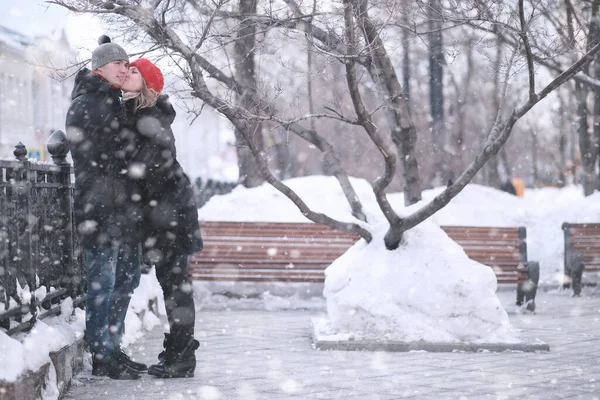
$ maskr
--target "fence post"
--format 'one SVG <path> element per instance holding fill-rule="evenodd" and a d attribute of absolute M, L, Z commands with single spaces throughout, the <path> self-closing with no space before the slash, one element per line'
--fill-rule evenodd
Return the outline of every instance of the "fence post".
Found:
<path fill-rule="evenodd" d="M 20 204 L 23 211 L 17 218 L 17 225 L 19 239 L 16 260 L 20 266 L 25 276 L 25 280 L 28 286 L 30 295 L 28 310 L 32 316 L 29 322 L 29 326 L 34 326 L 37 316 L 37 311 L 35 295 L 36 288 L 36 268 L 33 263 L 31 255 L 32 251 L 32 226 L 34 222 L 30 204 L 31 188 L 32 184 L 31 167 L 30 163 L 27 159 L 27 149 L 20 141 L 15 147 L 13 153 L 15 157 L 21 164 L 23 168 L 15 170 L 13 189 L 13 200 Z M 25 314 L 27 309 L 23 306 L 21 314 Z"/>
<path fill-rule="evenodd" d="M 48 151 L 51 156 L 53 161 L 60 169 L 59 182 L 61 186 L 58 190 L 58 195 L 60 198 L 62 221 L 60 229 L 60 241 L 62 249 L 62 254 L 63 272 L 61 285 L 68 289 L 69 294 L 73 299 L 79 294 L 81 281 L 80 272 L 75 267 L 75 252 L 73 228 L 72 203 L 71 166 L 67 161 L 66 157 L 69 151 L 69 143 L 65 133 L 59 129 L 53 132 L 48 141 L 47 146 Z"/>
<path fill-rule="evenodd" d="M 562 228 L 564 233 L 564 269 L 563 288 L 566 289 L 570 287 L 570 283 L 572 274 L 571 269 L 570 263 L 572 254 L 570 224 L 566 222 L 562 224 Z"/>

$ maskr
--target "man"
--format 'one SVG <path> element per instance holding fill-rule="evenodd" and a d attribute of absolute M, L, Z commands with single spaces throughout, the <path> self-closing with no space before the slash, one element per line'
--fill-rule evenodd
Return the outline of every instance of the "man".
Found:
<path fill-rule="evenodd" d="M 84 252 L 87 270 L 86 321 L 87 343 L 92 354 L 93 375 L 106 376 L 115 379 L 137 379 L 148 366 L 132 361 L 120 348 L 125 317 L 133 290 L 138 286 L 140 277 L 139 240 L 139 220 L 141 213 L 139 205 L 139 196 L 131 195 L 131 183 L 123 172 L 128 168 L 123 156 L 132 140 L 121 126 L 125 117 L 122 103 L 120 87 L 126 78 L 128 70 L 128 55 L 119 45 L 110 42 L 110 38 L 103 36 L 92 55 L 92 71 L 84 68 L 77 74 L 66 121 L 66 126 L 75 172 L 74 211 L 80 245 Z"/>

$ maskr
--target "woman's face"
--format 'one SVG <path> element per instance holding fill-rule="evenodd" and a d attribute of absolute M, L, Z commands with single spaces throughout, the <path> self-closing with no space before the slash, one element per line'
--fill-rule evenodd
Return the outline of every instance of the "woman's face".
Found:
<path fill-rule="evenodd" d="M 127 76 L 124 82 L 121 86 L 121 89 L 126 92 L 140 92 L 142 88 L 143 77 L 139 71 L 136 66 L 130 66 L 128 72 Z"/>

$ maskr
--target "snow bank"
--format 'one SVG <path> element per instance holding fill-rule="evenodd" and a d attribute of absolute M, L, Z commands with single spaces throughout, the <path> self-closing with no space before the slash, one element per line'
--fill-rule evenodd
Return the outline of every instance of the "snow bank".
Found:
<path fill-rule="evenodd" d="M 600 193 L 597 192 L 590 196 L 584 198 L 582 186 L 571 186 L 562 189 L 548 188 L 526 191 L 524 199 L 525 207 L 529 212 L 529 217 L 525 220 L 523 225 L 527 227 L 528 239 L 528 253 L 529 259 L 539 261 L 541 269 L 541 282 L 557 286 L 562 283 L 564 266 L 564 234 L 561 227 L 564 222 L 575 223 L 600 222 Z"/>
<path fill-rule="evenodd" d="M 155 326 L 161 323 L 158 315 L 166 315 L 163 295 L 162 290 L 156 276 L 154 267 L 152 267 L 148 273 L 141 275 L 140 283 L 133 293 L 125 320 L 125 331 L 122 340 L 122 347 L 126 348 L 144 335 L 145 332 L 149 331 Z M 153 309 L 150 310 L 151 303 Z"/>
<path fill-rule="evenodd" d="M 2 354 L 0 365 L 0 381 L 14 382 L 28 370 L 36 371 L 46 363 L 52 363 L 49 354 L 75 342 L 83 337 L 85 329 L 85 311 L 78 308 L 73 309 L 72 300 L 68 298 L 61 302 L 61 315 L 39 320 L 29 332 L 16 334 L 11 338 L 0 330 L 0 354 Z M 122 340 L 124 348 L 131 344 L 154 326 L 160 323 L 160 319 L 148 308 L 151 299 L 154 303 L 154 311 L 158 311 L 160 315 L 165 315 L 163 295 L 153 270 L 148 274 L 142 274 L 139 287 L 134 291 L 125 322 L 126 326 L 125 333 Z M 58 394 L 56 383 L 56 372 L 51 365 L 47 378 L 48 384 L 43 394 L 44 399 L 57 398 Z"/>
<path fill-rule="evenodd" d="M 12 338 L 0 331 L 0 351 L 3 355 L 3 361 L 0 365 L 0 380 L 14 383 L 25 370 L 36 370 L 51 361 L 48 353 L 57 351 L 83 337 L 85 324 L 85 315 L 83 310 L 75 309 L 73 314 L 72 302 L 70 298 L 63 300 L 61 306 L 62 312 L 60 316 L 46 318 L 44 321 L 38 320 L 30 332 L 17 334 Z"/>
<path fill-rule="evenodd" d="M 214 196 L 198 211 L 200 221 L 250 221 L 273 222 L 311 222 L 303 216 L 295 204 L 269 184 L 265 183 L 261 186 L 249 189 L 239 185 L 228 195 Z M 351 208 L 346 200 L 338 182 L 334 177 L 322 176 L 312 176 L 288 179 L 284 183 L 299 195 L 306 204 L 315 212 L 323 212 L 333 218 L 348 222 L 354 222 L 358 221 L 351 215 Z M 349 178 L 367 213 L 374 212 L 367 215 L 368 219 L 378 219 L 383 217 L 376 204 L 371 185 L 365 179 Z"/>
<path fill-rule="evenodd" d="M 560 189 L 554 188 L 526 189 L 524 198 L 517 197 L 496 189 L 474 184 L 470 184 L 444 208 L 433 216 L 433 220 L 442 225 L 483 226 L 515 227 L 522 226 L 527 227 L 529 259 L 540 262 L 542 284 L 558 285 L 562 280 L 564 243 L 561 225 L 565 222 L 600 222 L 600 192 L 585 198 L 581 186 L 571 186 Z M 239 186 L 230 194 L 213 197 L 199 212 L 200 220 L 289 222 L 304 222 L 308 221 L 291 201 L 267 183 L 256 188 L 248 189 Z M 342 221 L 358 222 L 353 216 L 337 180 L 333 177 L 319 176 L 310 176 L 290 179 L 284 182 L 291 188 L 315 211 L 324 213 Z M 371 185 L 365 179 L 349 178 L 362 203 L 370 225 L 378 225 L 384 218 L 375 201 Z M 387 198 L 398 213 L 404 212 L 403 193 L 391 193 Z M 436 188 L 423 192 L 423 205 L 444 189 Z"/>

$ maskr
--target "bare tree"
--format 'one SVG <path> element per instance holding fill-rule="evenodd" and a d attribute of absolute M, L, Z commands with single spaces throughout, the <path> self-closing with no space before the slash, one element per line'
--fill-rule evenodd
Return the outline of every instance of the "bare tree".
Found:
<path fill-rule="evenodd" d="M 428 9 L 428 16 L 429 69 L 430 109 L 432 122 L 431 127 L 433 146 L 433 155 L 435 159 L 434 175 L 432 179 L 433 185 L 437 186 L 441 183 L 445 183 L 449 180 L 452 181 L 454 177 L 450 160 L 447 149 L 449 145 L 445 124 L 444 111 L 444 65 L 445 63 L 443 51 L 442 24 L 442 13 L 441 0 L 429 0 Z"/>
<path fill-rule="evenodd" d="M 256 73 L 254 49 L 256 45 L 256 26 L 249 17 L 240 21 L 234 46 L 235 78 L 240 85 L 240 91 L 235 93 L 237 106 L 256 114 L 260 114 L 260 100 L 257 95 Z M 246 141 L 250 139 L 259 151 L 264 151 L 264 141 L 260 121 L 252 121 L 247 124 L 248 131 L 244 134 L 239 131 L 239 127 L 235 128 L 237 155 L 239 170 L 239 182 L 246 187 L 255 187 L 264 183 L 264 179 Z M 257 0 L 239 0 L 238 7 L 240 14 L 251 16 L 256 14 Z"/>
<path fill-rule="evenodd" d="M 590 134 L 588 120 L 589 111 L 588 106 L 588 95 L 590 88 L 586 83 L 579 81 L 575 81 L 575 96 L 577 100 L 578 129 L 580 150 L 582 158 L 582 165 L 584 173 L 584 192 L 586 196 L 594 192 L 596 185 L 595 168 L 597 153 L 596 135 L 598 135 L 598 128 L 595 127 L 600 117 L 600 98 L 598 95 L 600 88 L 593 88 L 595 104 L 594 109 L 594 125 L 593 134 Z M 598 22 L 598 0 L 593 0 L 591 10 L 591 15 L 587 39 L 587 47 L 588 49 L 598 42 L 600 32 Z M 568 24 L 572 27 L 573 23 L 574 9 L 570 1 L 565 1 L 568 13 Z M 576 41 L 571 27 L 569 32 L 573 45 Z M 587 66 L 583 71 L 587 76 L 589 73 L 589 69 Z M 596 73 L 599 68 L 595 68 Z"/>
<path fill-rule="evenodd" d="M 466 66 L 461 77 L 457 77 L 450 70 L 448 75 L 454 91 L 454 96 L 449 96 L 449 98 L 454 100 L 449 113 L 452 118 L 454 129 L 451 136 L 451 140 L 452 156 L 450 160 L 453 166 L 452 171 L 458 171 L 463 169 L 467 161 L 466 157 L 467 153 L 466 150 L 467 140 L 465 132 L 466 128 L 468 104 L 472 97 L 471 89 L 473 80 L 474 70 L 474 58 L 473 54 L 474 48 L 474 38 L 467 38 L 464 46 L 465 50 Z"/>
<path fill-rule="evenodd" d="M 297 194 L 273 175 L 263 152 L 251 139 L 249 127 L 258 122 L 273 121 L 313 140 L 314 131 L 298 126 L 300 122 L 310 118 L 327 118 L 335 121 L 345 129 L 360 127 L 375 145 L 383 160 L 383 171 L 372 183 L 377 202 L 390 226 L 384 239 L 387 250 L 398 248 L 405 231 L 420 223 L 442 208 L 465 187 L 492 156 L 498 153 L 510 136 L 515 124 L 537 104 L 564 83 L 572 79 L 593 60 L 600 47 L 599 43 L 592 43 L 588 51 L 541 90 L 537 92 L 534 65 L 535 60 L 529 41 L 530 17 L 526 18 L 524 12 L 524 0 L 519 0 L 515 14 L 522 15 L 510 28 L 517 33 L 518 45 L 512 49 L 505 66 L 496 117 L 483 147 L 456 180 L 430 202 L 409 216 L 399 216 L 387 201 L 386 189 L 396 173 L 396 156 L 385 140 L 384 130 L 373 121 L 377 111 L 383 109 L 396 144 L 401 144 L 399 153 L 405 166 L 404 174 L 408 171 L 406 158 L 413 154 L 406 149 L 406 143 L 416 138 L 416 131 L 411 119 L 401 86 L 395 72 L 393 57 L 389 55 L 382 31 L 385 26 L 370 14 L 376 11 L 366 0 L 344 0 L 341 21 L 344 36 L 335 37 L 335 29 L 330 30 L 311 28 L 315 40 L 328 45 L 319 48 L 322 53 L 342 62 L 346 71 L 346 81 L 354 115 L 348 116 L 340 110 L 327 110 L 316 115 L 288 118 L 279 116 L 275 111 L 276 107 L 267 101 L 260 101 L 267 106 L 250 110 L 233 103 L 215 88 L 210 88 L 205 76 L 212 77 L 229 90 L 240 93 L 247 89 L 233 77 L 226 75 L 200 54 L 201 45 L 187 45 L 167 20 L 171 3 L 153 2 L 150 6 L 120 1 L 110 2 L 90 0 L 57 0 L 53 2 L 80 12 L 118 15 L 133 23 L 134 27 L 145 33 L 170 56 L 181 61 L 182 70 L 188 72 L 187 81 L 194 95 L 227 117 L 243 136 L 265 180 L 290 199 L 308 219 L 342 231 L 357 233 L 367 241 L 371 241 L 373 236 L 368 224 L 349 223 L 338 221 L 326 215 L 312 211 Z M 525 48 L 524 56 L 528 74 L 527 99 L 512 109 L 506 108 L 510 82 L 522 47 Z M 268 15 L 243 15 L 235 18 L 253 21 L 265 29 L 285 27 L 292 31 L 306 32 L 306 16 L 296 9 L 291 17 Z M 365 81 L 376 85 L 380 103 L 372 105 L 365 101 Z M 230 19 L 232 13 L 228 11 L 224 17 Z M 417 158 L 411 161 L 417 167 Z"/>
<path fill-rule="evenodd" d="M 478 31 L 492 33 L 504 44 L 517 49 L 531 60 L 527 67 L 531 69 L 534 63 L 556 73 L 565 72 L 565 65 L 570 64 L 591 49 L 598 41 L 598 2 L 594 0 L 575 2 L 571 0 L 558 1 L 541 1 L 532 3 L 528 30 L 536 33 L 528 35 L 528 44 L 524 46 L 522 41 L 525 30 L 515 28 L 505 21 L 490 22 L 489 7 L 491 3 L 481 2 L 481 11 L 472 18 L 462 20 L 469 26 Z M 576 120 L 575 124 L 584 175 L 584 192 L 587 196 L 594 191 L 597 179 L 595 172 L 596 159 L 600 161 L 598 157 L 598 139 L 600 131 L 591 128 L 589 122 L 591 113 L 593 121 L 598 119 L 594 116 L 600 112 L 600 108 L 596 108 L 596 92 L 600 84 L 597 74 L 596 61 L 591 66 L 587 65 L 573 78 L 575 82 L 574 96 L 577 104 Z M 589 110 L 590 92 L 594 92 L 594 103 L 593 110 Z M 526 17 L 527 13 L 524 6 L 522 11 L 518 15 L 519 20 Z M 455 14 L 454 21 L 464 16 Z"/>

